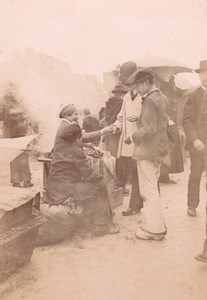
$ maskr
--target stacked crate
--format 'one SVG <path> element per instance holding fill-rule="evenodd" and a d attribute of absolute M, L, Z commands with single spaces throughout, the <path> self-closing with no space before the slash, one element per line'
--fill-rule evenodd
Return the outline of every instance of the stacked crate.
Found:
<path fill-rule="evenodd" d="M 0 281 L 5 280 L 10 275 L 15 272 L 21 267 L 28 263 L 32 255 L 33 250 L 35 247 L 36 239 L 39 227 L 43 222 L 43 218 L 38 215 L 33 213 L 33 202 L 35 198 L 39 197 L 39 193 L 29 189 L 25 189 L 10 187 L 2 187 L 0 189 Z"/>

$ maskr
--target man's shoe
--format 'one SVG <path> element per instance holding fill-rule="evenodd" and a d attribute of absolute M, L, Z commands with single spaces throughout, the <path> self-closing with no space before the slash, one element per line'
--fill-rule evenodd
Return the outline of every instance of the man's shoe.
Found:
<path fill-rule="evenodd" d="M 125 216 L 129 216 L 135 213 L 138 213 L 136 214 L 140 213 L 140 210 L 138 209 L 127 208 L 126 210 L 122 211 L 122 215 Z"/>
<path fill-rule="evenodd" d="M 187 212 L 188 216 L 195 217 L 196 217 L 196 209 L 194 208 L 188 208 Z"/>
<path fill-rule="evenodd" d="M 207 252 L 200 254 L 195 257 L 195 258 L 197 261 L 207 263 Z"/>
<path fill-rule="evenodd" d="M 15 187 L 21 187 L 20 183 L 13 183 L 12 186 Z"/>
<path fill-rule="evenodd" d="M 137 238 L 137 239 L 144 240 L 153 240 L 160 241 L 164 239 L 165 235 L 163 234 L 156 234 L 150 233 L 146 231 L 144 231 L 140 229 L 141 230 L 138 230 L 135 234 Z"/>

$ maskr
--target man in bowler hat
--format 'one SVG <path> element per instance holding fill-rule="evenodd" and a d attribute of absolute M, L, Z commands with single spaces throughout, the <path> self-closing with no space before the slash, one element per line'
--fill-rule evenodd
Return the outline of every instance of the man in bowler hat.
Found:
<path fill-rule="evenodd" d="M 133 132 L 131 136 L 126 138 L 125 143 L 134 142 L 134 151 L 133 156 L 137 161 L 137 166 L 139 177 L 140 191 L 143 201 L 146 223 L 145 227 L 141 226 L 136 232 L 136 236 L 138 239 L 149 240 L 155 240 L 159 241 L 163 239 L 166 233 L 166 228 L 163 216 L 157 183 L 160 175 L 160 167 L 164 157 L 168 154 L 167 139 L 166 132 L 168 121 L 168 100 L 154 84 L 154 72 L 149 68 L 139 68 L 133 76 L 134 78 L 134 88 L 142 97 L 141 115 L 137 123 L 137 130 Z"/>

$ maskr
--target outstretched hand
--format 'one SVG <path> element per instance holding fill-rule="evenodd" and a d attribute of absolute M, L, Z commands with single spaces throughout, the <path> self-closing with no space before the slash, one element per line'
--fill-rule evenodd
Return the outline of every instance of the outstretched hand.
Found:
<path fill-rule="evenodd" d="M 102 136 L 103 135 L 111 134 L 115 133 L 116 129 L 116 127 L 112 125 L 108 125 L 110 126 L 107 126 L 100 130 Z"/>

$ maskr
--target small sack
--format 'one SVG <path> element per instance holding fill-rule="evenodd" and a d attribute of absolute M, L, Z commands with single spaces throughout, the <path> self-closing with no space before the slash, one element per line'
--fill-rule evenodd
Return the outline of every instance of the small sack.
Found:
<path fill-rule="evenodd" d="M 68 213 L 64 206 L 60 205 L 56 205 L 52 206 L 46 203 L 42 203 L 40 206 L 40 212 L 46 221 L 39 229 L 39 230 L 36 243 L 38 247 L 39 246 L 40 246 L 52 244 L 59 242 L 69 237 L 72 233 L 75 227 L 75 224 L 74 217 L 69 214 Z"/>

